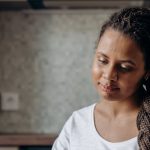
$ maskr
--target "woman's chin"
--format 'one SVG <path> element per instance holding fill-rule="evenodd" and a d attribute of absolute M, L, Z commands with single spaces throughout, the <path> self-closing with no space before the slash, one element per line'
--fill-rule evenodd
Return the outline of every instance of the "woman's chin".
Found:
<path fill-rule="evenodd" d="M 118 93 L 110 92 L 108 92 L 100 91 L 99 94 L 102 99 L 111 100 L 111 101 L 115 101 L 119 99 L 120 99 L 120 97 Z"/>

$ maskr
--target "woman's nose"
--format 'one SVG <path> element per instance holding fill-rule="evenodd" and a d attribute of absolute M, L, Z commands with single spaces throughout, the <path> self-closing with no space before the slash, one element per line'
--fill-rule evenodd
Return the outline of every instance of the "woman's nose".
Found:
<path fill-rule="evenodd" d="M 118 79 L 118 75 L 117 71 L 114 66 L 110 66 L 106 68 L 105 69 L 103 73 L 104 80 L 105 79 L 111 81 L 117 81 Z"/>

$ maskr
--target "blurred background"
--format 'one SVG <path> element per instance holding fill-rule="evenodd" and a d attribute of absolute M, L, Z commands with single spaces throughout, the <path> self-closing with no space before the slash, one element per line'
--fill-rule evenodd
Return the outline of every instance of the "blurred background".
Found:
<path fill-rule="evenodd" d="M 146 7 L 150 6 L 149 0 L 0 0 L 0 96 L 0 136 L 0 145 L 10 145 L 4 140 L 4 135 L 48 135 L 52 135 L 52 138 L 59 133 L 68 117 L 76 110 L 94 103 L 98 101 L 99 97 L 92 83 L 91 72 L 91 68 L 95 49 L 101 26 L 110 14 L 121 8 L 126 7 L 142 6 Z"/>

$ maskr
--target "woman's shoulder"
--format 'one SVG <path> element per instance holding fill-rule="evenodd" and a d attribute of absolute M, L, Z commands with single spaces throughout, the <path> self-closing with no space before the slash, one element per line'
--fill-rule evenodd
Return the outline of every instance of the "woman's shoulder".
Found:
<path fill-rule="evenodd" d="M 79 128 L 83 126 L 87 126 L 87 124 L 91 124 L 93 120 L 93 113 L 95 105 L 96 104 L 92 104 L 92 105 L 87 106 L 77 110 L 73 112 L 71 116 L 70 116 L 65 124 L 65 127 L 72 129 Z"/>
<path fill-rule="evenodd" d="M 96 103 L 92 104 L 88 106 L 83 107 L 73 112 L 73 114 L 78 115 L 87 115 L 87 113 L 93 113 L 94 109 L 94 108 L 96 104 L 94 104 Z"/>
<path fill-rule="evenodd" d="M 92 137 L 88 135 L 91 135 L 92 120 L 93 112 L 95 104 L 92 104 L 92 105 L 85 107 L 82 108 L 73 112 L 73 113 L 66 122 L 59 136 L 54 144 L 54 147 L 59 147 L 59 145 L 62 149 L 63 145 L 65 147 L 70 147 L 70 145 L 68 144 L 72 143 L 74 145 L 81 145 L 79 144 L 83 142 L 79 139 L 81 139 L 83 140 L 87 138 L 87 136 L 90 137 Z"/>
<path fill-rule="evenodd" d="M 92 105 L 87 106 L 77 110 L 73 112 L 72 117 L 71 117 L 74 123 L 77 122 L 77 123 L 80 122 L 84 124 L 84 123 L 91 122 L 91 120 L 93 116 L 93 114 L 94 108 L 96 104 L 92 104 Z"/>

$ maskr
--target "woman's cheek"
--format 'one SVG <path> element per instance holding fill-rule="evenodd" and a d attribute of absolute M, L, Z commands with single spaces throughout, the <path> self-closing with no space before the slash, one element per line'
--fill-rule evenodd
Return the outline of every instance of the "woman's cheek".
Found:
<path fill-rule="evenodd" d="M 138 85 L 138 81 L 136 81 L 135 82 L 134 77 L 130 77 L 129 79 L 123 80 L 127 82 L 124 82 L 121 84 L 123 88 L 124 86 L 123 90 L 124 88 L 125 92 L 130 93 L 134 93 L 137 89 Z"/>
<path fill-rule="evenodd" d="M 93 65 L 92 74 L 95 79 L 99 79 L 99 78 L 101 74 L 101 70 L 98 65 L 95 64 Z"/>

